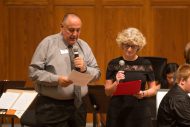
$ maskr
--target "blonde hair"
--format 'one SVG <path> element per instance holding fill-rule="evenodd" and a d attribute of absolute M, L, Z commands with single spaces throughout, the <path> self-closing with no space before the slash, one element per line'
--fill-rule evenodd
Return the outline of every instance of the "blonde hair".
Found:
<path fill-rule="evenodd" d="M 177 84 L 178 82 L 179 84 L 180 80 L 184 80 L 186 81 L 190 76 L 190 64 L 184 64 L 180 66 L 177 71 L 176 76 Z"/>
<path fill-rule="evenodd" d="M 139 50 L 143 48 L 146 44 L 146 40 L 142 33 L 136 28 L 126 28 L 128 29 L 124 29 L 122 32 L 118 33 L 116 40 L 117 43 L 120 48 L 122 44 L 133 44 L 139 46 Z"/>

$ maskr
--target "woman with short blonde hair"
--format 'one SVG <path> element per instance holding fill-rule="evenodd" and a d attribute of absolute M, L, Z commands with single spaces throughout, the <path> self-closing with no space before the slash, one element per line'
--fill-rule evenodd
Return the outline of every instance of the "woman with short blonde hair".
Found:
<path fill-rule="evenodd" d="M 131 44 L 135 45 L 139 47 L 139 49 L 142 49 L 146 44 L 146 40 L 142 33 L 137 29 L 135 28 L 127 28 L 129 29 L 124 29 L 123 31 L 119 33 L 116 39 L 116 41 L 120 48 L 121 46 L 122 48 L 122 44 Z"/>
<path fill-rule="evenodd" d="M 106 126 L 109 127 L 152 127 L 151 115 L 148 101 L 147 102 L 148 98 L 155 95 L 157 91 L 153 69 L 150 61 L 144 58 L 137 55 L 137 52 L 141 50 L 146 44 L 146 40 L 142 33 L 136 28 L 128 28 L 117 34 L 116 41 L 122 51 L 122 55 L 118 57 L 113 59 L 108 63 L 106 75 L 105 91 L 106 95 L 111 96 L 111 100 L 109 106 L 107 114 L 107 119 Z M 118 86 L 121 85 L 120 83 L 136 82 L 140 81 L 140 91 L 130 94 L 123 94 L 118 96 L 114 94 Z M 144 86 L 147 84 L 148 85 L 148 89 Z M 129 87 L 133 87 L 132 85 Z"/>

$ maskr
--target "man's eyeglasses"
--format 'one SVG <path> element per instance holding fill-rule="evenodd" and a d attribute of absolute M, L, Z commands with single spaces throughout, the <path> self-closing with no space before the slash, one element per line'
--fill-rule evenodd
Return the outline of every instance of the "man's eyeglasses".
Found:
<path fill-rule="evenodd" d="M 126 44 L 122 44 L 123 47 L 127 49 L 131 47 L 133 49 L 138 49 L 140 47 L 138 45 L 134 45 Z"/>

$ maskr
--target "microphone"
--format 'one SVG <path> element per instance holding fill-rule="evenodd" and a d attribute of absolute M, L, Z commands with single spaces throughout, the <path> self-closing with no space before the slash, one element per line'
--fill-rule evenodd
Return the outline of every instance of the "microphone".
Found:
<path fill-rule="evenodd" d="M 120 60 L 119 63 L 119 71 L 125 71 L 125 61 L 124 60 Z M 121 79 L 121 80 L 118 81 L 120 82 L 124 82 L 125 79 Z M 125 74 L 125 73 L 124 72 L 124 74 Z"/>
<path fill-rule="evenodd" d="M 79 57 L 78 47 L 76 46 L 73 47 L 74 58 Z"/>
<path fill-rule="evenodd" d="M 78 47 L 76 46 L 74 46 L 73 49 L 74 58 L 79 57 Z M 80 72 L 80 68 L 76 67 L 75 66 L 75 70 Z"/>
<path fill-rule="evenodd" d="M 124 66 L 125 68 L 124 64 L 125 66 L 125 61 L 123 60 L 121 60 L 119 61 L 120 71 L 124 71 Z"/>

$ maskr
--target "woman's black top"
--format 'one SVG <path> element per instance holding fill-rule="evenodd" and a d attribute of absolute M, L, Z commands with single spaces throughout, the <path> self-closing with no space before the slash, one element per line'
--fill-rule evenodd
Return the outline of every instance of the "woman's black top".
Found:
<path fill-rule="evenodd" d="M 148 98 L 138 99 L 132 95 L 123 95 L 121 96 L 112 96 L 111 99 L 108 111 L 107 118 L 107 122 L 108 126 L 113 126 L 110 124 L 115 124 L 115 126 L 119 126 L 118 121 L 122 122 L 120 120 L 116 120 L 122 118 L 124 123 L 129 122 L 137 122 L 131 119 L 146 119 L 147 117 L 151 117 L 151 114 L 148 102 Z M 125 79 L 121 81 L 124 82 L 137 80 L 141 80 L 142 82 L 141 86 L 141 90 L 145 90 L 147 86 L 146 87 L 147 82 L 155 81 L 155 78 L 152 66 L 150 61 L 139 56 L 136 60 L 132 61 L 127 61 L 122 58 L 124 57 L 119 57 L 110 61 L 107 68 L 106 76 L 106 80 L 112 80 L 113 82 L 117 79 L 115 79 L 116 75 L 119 70 L 124 70 L 125 72 Z M 125 65 L 120 67 L 119 62 L 121 60 L 125 61 Z M 115 121 L 116 122 L 111 122 L 111 121 Z"/>

